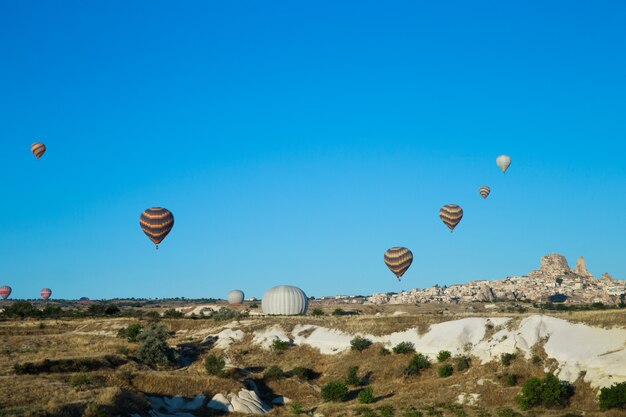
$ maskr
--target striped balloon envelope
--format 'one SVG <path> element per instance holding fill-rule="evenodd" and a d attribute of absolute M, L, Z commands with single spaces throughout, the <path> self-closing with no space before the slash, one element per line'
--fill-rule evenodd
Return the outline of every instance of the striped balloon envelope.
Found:
<path fill-rule="evenodd" d="M 9 286 L 0 286 L 0 296 L 1 298 L 6 300 L 10 295 L 12 291 L 12 288 Z"/>
<path fill-rule="evenodd" d="M 439 216 L 444 223 L 452 232 L 462 219 L 463 215 L 463 211 L 461 207 L 457 205 L 449 204 L 442 207 L 439 212 Z"/>
<path fill-rule="evenodd" d="M 52 293 L 51 289 L 47 288 L 43 288 L 40 292 L 41 297 L 45 300 L 48 300 L 50 297 Z"/>
<path fill-rule="evenodd" d="M 143 231 L 156 246 L 158 250 L 158 245 L 169 233 L 172 229 L 174 224 L 174 218 L 172 213 L 167 209 L 158 207 L 154 207 L 145 210 L 140 217 L 140 225 Z"/>
<path fill-rule="evenodd" d="M 489 196 L 490 192 L 490 187 L 486 186 L 482 186 L 479 188 L 479 192 L 481 196 L 485 199 Z"/>
<path fill-rule="evenodd" d="M 42 143 L 38 142 L 36 142 L 31 145 L 31 151 L 37 159 L 40 159 L 43 154 L 44 154 L 46 150 L 46 146 Z"/>
<path fill-rule="evenodd" d="M 404 247 L 393 247 L 384 252 L 384 261 L 387 266 L 396 276 L 399 282 L 400 279 L 408 269 L 411 265 L 413 260 L 413 256 L 412 252 L 408 249 Z"/>

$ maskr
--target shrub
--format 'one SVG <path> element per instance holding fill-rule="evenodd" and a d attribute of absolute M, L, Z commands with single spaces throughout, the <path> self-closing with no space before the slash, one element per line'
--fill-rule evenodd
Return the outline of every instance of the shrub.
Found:
<path fill-rule="evenodd" d="M 29 302 L 25 301 L 18 301 L 3 309 L 2 315 L 13 318 L 39 317 L 43 314 Z"/>
<path fill-rule="evenodd" d="M 237 311 L 228 308 L 223 307 L 216 311 L 212 311 L 208 317 L 214 320 L 220 321 L 231 320 L 237 320 L 242 317 L 246 317 L 248 315 L 245 313 L 240 313 Z"/>
<path fill-rule="evenodd" d="M 335 382 L 330 382 L 324 385 L 321 389 L 321 395 L 324 401 L 331 402 L 329 401 L 337 402 L 344 401 L 348 391 L 346 384 L 342 382 L 337 381 Z"/>
<path fill-rule="evenodd" d="M 412 406 L 408 406 L 403 409 L 402 417 L 423 417 L 423 412 L 419 411 Z"/>
<path fill-rule="evenodd" d="M 290 341 L 285 341 L 277 339 L 274 339 L 270 347 L 272 351 L 279 353 L 284 351 L 288 349 L 291 345 Z"/>
<path fill-rule="evenodd" d="M 397 354 L 405 354 L 414 353 L 415 351 L 414 345 L 412 342 L 404 341 L 405 342 L 400 342 L 400 343 L 393 347 L 393 352 Z"/>
<path fill-rule="evenodd" d="M 443 351 L 439 351 L 437 357 L 438 362 L 443 362 L 450 358 L 451 356 L 451 352 L 449 351 L 441 350 Z"/>
<path fill-rule="evenodd" d="M 509 386 L 513 386 L 517 385 L 518 380 L 518 376 L 514 374 L 507 374 L 506 377 L 506 384 Z"/>
<path fill-rule="evenodd" d="M 222 376 L 224 370 L 225 364 L 225 360 L 223 357 L 211 354 L 206 357 L 204 361 L 204 366 L 206 370 L 209 375 Z"/>
<path fill-rule="evenodd" d="M 541 358 L 537 355 L 533 355 L 531 360 L 533 364 L 540 364 L 542 362 Z"/>
<path fill-rule="evenodd" d="M 176 353 L 167 343 L 168 334 L 163 324 L 153 323 L 138 335 L 137 339 L 140 343 L 135 353 L 135 357 L 141 362 L 151 367 L 162 366 L 166 366 L 175 363 L 176 359 Z"/>
<path fill-rule="evenodd" d="M 346 380 L 346 384 L 349 385 L 355 386 L 359 385 L 360 380 L 357 373 L 358 371 L 358 366 L 352 366 L 348 368 L 348 370 Z"/>
<path fill-rule="evenodd" d="M 394 415 L 394 410 L 393 406 L 389 405 L 384 405 L 380 407 L 379 406 L 378 411 L 381 417 L 393 417 Z"/>
<path fill-rule="evenodd" d="M 373 389 L 370 387 L 366 387 L 359 392 L 357 396 L 358 402 L 362 404 L 369 404 L 374 402 L 374 396 Z"/>
<path fill-rule="evenodd" d="M 314 379 L 315 375 L 314 371 L 312 369 L 304 367 L 296 367 L 292 369 L 291 373 L 300 379 L 305 380 L 310 380 Z"/>
<path fill-rule="evenodd" d="M 600 391 L 599 402 L 600 400 L 600 410 L 604 411 L 609 409 L 614 408 L 626 409 L 626 382 L 620 382 L 622 383 L 617 383 L 609 387 L 602 388 Z"/>
<path fill-rule="evenodd" d="M 501 356 L 501 363 L 505 366 L 509 366 L 514 359 L 516 358 L 516 354 L 514 353 L 503 353 Z"/>
<path fill-rule="evenodd" d="M 141 332 L 142 328 L 140 324 L 132 324 L 127 327 L 119 329 L 117 337 L 122 338 L 126 338 L 130 342 L 137 342 L 137 338 Z"/>
<path fill-rule="evenodd" d="M 250 309 L 257 309 L 259 306 L 260 305 L 256 302 L 254 302 L 250 305 Z"/>
<path fill-rule="evenodd" d="M 447 364 L 439 367 L 438 372 L 439 377 L 448 377 L 452 375 L 453 373 L 453 369 L 452 365 Z"/>
<path fill-rule="evenodd" d="M 344 310 L 340 308 L 336 308 L 332 313 L 333 316 L 341 316 L 345 315 L 345 310 Z"/>
<path fill-rule="evenodd" d="M 279 367 L 275 365 L 271 366 L 265 370 L 263 378 L 268 381 L 276 380 L 281 379 L 285 377 L 283 370 Z"/>
<path fill-rule="evenodd" d="M 372 345 L 372 341 L 366 338 L 359 336 L 355 336 L 351 341 L 351 348 L 352 350 L 356 350 L 360 352 L 368 348 Z"/>
<path fill-rule="evenodd" d="M 383 356 L 389 355 L 391 353 L 390 350 L 383 346 L 381 346 L 379 350 L 379 354 Z"/>
<path fill-rule="evenodd" d="M 174 310 L 176 309 L 170 308 L 172 309 L 168 309 L 163 313 L 163 317 L 168 318 L 182 318 L 184 317 L 184 313 L 180 311 Z"/>
<path fill-rule="evenodd" d="M 295 402 L 293 403 L 292 403 L 290 408 L 293 415 L 299 415 L 303 413 L 304 413 L 304 409 L 299 403 Z"/>
<path fill-rule="evenodd" d="M 82 373 L 75 375 L 71 377 L 69 381 L 69 385 L 77 390 L 81 390 L 86 387 L 92 384 L 92 380 L 90 376 Z"/>
<path fill-rule="evenodd" d="M 320 308 L 315 308 L 311 311 L 311 315 L 316 317 L 323 316 L 325 315 L 324 311 Z"/>
<path fill-rule="evenodd" d="M 455 362 L 456 368 L 458 372 L 461 372 L 467 369 L 471 366 L 471 362 L 468 356 L 460 356 L 455 358 Z"/>
<path fill-rule="evenodd" d="M 409 363 L 407 367 L 405 368 L 404 373 L 405 376 L 411 376 L 418 375 L 422 369 L 426 369 L 430 367 L 430 363 L 427 357 L 420 353 L 414 354 Z"/>
<path fill-rule="evenodd" d="M 529 378 L 522 386 L 522 390 L 516 398 L 518 405 L 523 409 L 529 409 L 538 406 L 543 406 L 547 408 L 560 408 L 567 405 L 569 398 L 572 394 L 571 389 L 565 381 L 560 381 L 554 374 L 549 373 L 542 379 L 534 377 Z"/>

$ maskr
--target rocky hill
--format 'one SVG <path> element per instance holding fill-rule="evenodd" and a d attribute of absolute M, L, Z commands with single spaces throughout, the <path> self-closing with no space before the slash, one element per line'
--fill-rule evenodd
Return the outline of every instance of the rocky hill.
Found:
<path fill-rule="evenodd" d="M 584 258 L 580 256 L 573 271 L 564 256 L 557 254 L 550 254 L 541 258 L 539 269 L 535 270 L 524 276 L 516 276 L 498 280 L 483 280 L 443 287 L 437 285 L 433 287 L 420 290 L 416 289 L 395 294 L 375 294 L 368 298 L 368 302 L 378 304 L 390 303 L 395 304 L 439 302 L 453 302 L 496 301 L 500 300 L 546 302 L 550 301 L 574 304 L 584 304 L 598 302 L 609 304 L 616 304 L 620 302 L 620 297 L 626 290 L 626 281 L 613 279 L 607 272 L 598 280 L 587 270 Z"/>

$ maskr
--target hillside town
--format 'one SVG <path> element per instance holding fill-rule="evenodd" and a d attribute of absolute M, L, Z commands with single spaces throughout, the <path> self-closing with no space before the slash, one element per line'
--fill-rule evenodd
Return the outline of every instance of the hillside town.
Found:
<path fill-rule="evenodd" d="M 620 302 L 626 289 L 626 280 L 614 280 L 608 273 L 603 274 L 600 279 L 596 279 L 587 269 L 584 258 L 580 256 L 573 271 L 569 266 L 565 257 L 558 254 L 550 254 L 541 258 L 540 268 L 524 276 L 516 276 L 498 280 L 482 280 L 447 286 L 435 286 L 423 289 L 415 289 L 394 294 L 384 293 L 375 294 L 367 298 L 367 303 L 380 304 L 406 304 L 439 302 L 440 303 L 509 301 L 554 302 L 560 302 L 568 304 L 588 304 L 593 303 L 616 304 Z"/>

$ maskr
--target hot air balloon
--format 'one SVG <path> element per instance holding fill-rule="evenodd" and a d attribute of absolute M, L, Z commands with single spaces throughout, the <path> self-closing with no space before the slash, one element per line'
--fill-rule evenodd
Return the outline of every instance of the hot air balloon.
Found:
<path fill-rule="evenodd" d="M 485 199 L 489 196 L 490 192 L 490 187 L 486 186 L 482 186 L 480 187 L 479 188 L 479 192 L 481 196 Z"/>
<path fill-rule="evenodd" d="M 511 159 L 509 156 L 505 155 L 501 155 L 497 157 L 496 162 L 498 166 L 503 171 L 501 172 L 505 173 L 511 164 Z"/>
<path fill-rule="evenodd" d="M 87 297 L 81 297 L 79 300 L 79 302 L 88 302 L 91 300 Z"/>
<path fill-rule="evenodd" d="M 168 234 L 172 230 L 174 223 L 174 218 L 172 213 L 167 209 L 158 207 L 154 207 L 145 210 L 140 217 L 140 225 L 143 231 L 155 245 L 158 250 L 158 245 Z"/>
<path fill-rule="evenodd" d="M 44 154 L 46 150 L 46 146 L 42 143 L 38 142 L 36 142 L 31 145 L 31 151 L 37 159 L 40 159 L 43 154 Z"/>
<path fill-rule="evenodd" d="M 43 288 L 40 292 L 41 297 L 45 300 L 48 300 L 50 297 L 52 293 L 51 289 L 47 288 Z"/>
<path fill-rule="evenodd" d="M 9 297 L 12 291 L 12 288 L 9 286 L 0 286 L 0 297 L 5 300 Z"/>
<path fill-rule="evenodd" d="M 463 211 L 461 207 L 453 204 L 449 204 L 442 207 L 439 212 L 439 216 L 444 223 L 452 232 L 461 220 L 463 216 Z"/>
<path fill-rule="evenodd" d="M 308 306 L 308 298 L 302 290 L 293 286 L 282 285 L 273 287 L 266 292 L 262 299 L 262 309 L 264 314 L 271 315 L 301 315 L 306 313 Z"/>
<path fill-rule="evenodd" d="M 387 266 L 396 276 L 399 282 L 402 276 L 408 269 L 412 263 L 413 259 L 413 255 L 410 250 L 404 247 L 393 247 L 384 252 L 384 261 Z"/>
<path fill-rule="evenodd" d="M 243 302 L 244 298 L 244 293 L 240 290 L 233 290 L 227 293 L 227 301 L 231 304 L 240 304 Z"/>

